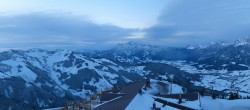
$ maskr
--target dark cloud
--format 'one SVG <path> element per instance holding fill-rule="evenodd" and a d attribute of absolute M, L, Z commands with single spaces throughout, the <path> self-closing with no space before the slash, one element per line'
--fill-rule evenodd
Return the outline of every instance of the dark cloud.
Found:
<path fill-rule="evenodd" d="M 219 40 L 226 40 L 224 41 L 232 40 L 248 36 L 250 35 L 250 14 L 249 16 L 250 10 L 250 1 L 246 0 L 186 0 L 174 0 L 172 4 L 165 8 L 161 15 L 158 18 L 158 23 L 155 25 L 147 29 L 145 29 L 147 38 L 152 39 L 156 39 L 164 44 L 171 44 L 171 46 L 175 46 L 191 44 L 201 44 Z"/>
<path fill-rule="evenodd" d="M 4 15 L 0 16 L 0 46 L 3 48 L 15 48 L 22 47 L 20 48 L 33 47 L 63 47 L 68 46 L 79 47 L 89 45 L 93 46 L 97 46 L 103 44 L 106 42 L 115 41 L 119 41 L 124 39 L 124 37 L 130 36 L 134 32 L 136 32 L 136 29 L 126 29 L 116 26 L 109 24 L 97 24 L 85 18 L 85 17 L 73 15 L 65 13 L 66 14 L 60 13 L 62 14 L 54 13 L 47 13 L 44 12 L 40 13 L 35 13 L 15 15 Z"/>
<path fill-rule="evenodd" d="M 202 44 L 220 40 L 229 41 L 245 37 L 250 35 L 250 1 L 248 0 L 176 0 L 172 0 L 171 4 L 168 4 L 159 17 L 156 24 L 148 28 L 142 30 L 122 28 L 111 24 L 98 24 L 86 18 L 87 17 L 73 15 L 69 13 L 57 13 L 39 12 L 27 14 L 11 15 L 0 15 L 0 48 L 7 48 L 50 47 L 87 47 L 94 48 L 105 47 L 105 46 L 128 41 L 139 41 L 165 45 L 168 46 L 181 46 Z"/>

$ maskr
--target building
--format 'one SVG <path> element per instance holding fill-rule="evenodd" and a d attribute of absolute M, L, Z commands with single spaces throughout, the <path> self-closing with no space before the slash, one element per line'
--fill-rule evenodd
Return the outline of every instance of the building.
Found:
<path fill-rule="evenodd" d="M 146 80 L 143 80 L 143 81 L 132 83 L 128 85 L 128 86 L 124 88 L 118 93 L 105 93 L 101 95 L 100 101 L 103 102 L 103 103 L 93 109 L 96 110 L 125 110 L 126 108 L 129 104 L 134 98 L 138 93 L 144 86 L 146 84 Z"/>

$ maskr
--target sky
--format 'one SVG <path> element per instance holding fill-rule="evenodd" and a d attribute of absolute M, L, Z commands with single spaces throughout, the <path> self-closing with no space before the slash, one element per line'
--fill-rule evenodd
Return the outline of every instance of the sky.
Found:
<path fill-rule="evenodd" d="M 78 48 L 101 49 L 109 48 L 119 43 L 125 43 L 131 41 L 155 44 L 164 46 L 179 47 L 190 45 L 200 45 L 218 41 L 231 41 L 246 37 L 250 35 L 250 0 L 122 0 L 38 0 L 0 0 L 0 49 L 13 48 L 25 49 L 28 48 Z"/>

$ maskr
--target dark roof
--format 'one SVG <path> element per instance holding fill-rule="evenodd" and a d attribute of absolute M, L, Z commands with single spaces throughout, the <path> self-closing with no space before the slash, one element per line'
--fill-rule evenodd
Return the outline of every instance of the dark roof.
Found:
<path fill-rule="evenodd" d="M 101 101 L 108 101 L 112 99 L 116 98 L 120 96 L 126 95 L 127 94 L 123 94 L 109 93 L 102 93 L 100 100 Z"/>
<path fill-rule="evenodd" d="M 185 94 L 175 94 L 161 95 L 156 95 L 161 97 L 168 98 L 179 99 L 181 96 L 182 99 L 186 99 L 190 101 L 199 100 L 199 93 L 189 93 Z"/>
<path fill-rule="evenodd" d="M 128 86 L 121 90 L 121 93 L 125 93 L 126 94 L 121 97 L 117 99 L 111 101 L 99 106 L 93 110 L 125 110 L 125 109 L 137 94 L 142 87 L 146 84 L 146 81 L 139 81 L 141 82 L 132 83 L 128 85 Z"/>

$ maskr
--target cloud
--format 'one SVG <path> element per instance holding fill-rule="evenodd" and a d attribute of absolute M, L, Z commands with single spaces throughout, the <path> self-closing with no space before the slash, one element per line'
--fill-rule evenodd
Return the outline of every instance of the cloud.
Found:
<path fill-rule="evenodd" d="M 172 2 L 167 2 L 166 7 L 161 13 L 157 20 L 157 23 L 145 29 L 140 29 L 124 28 L 110 24 L 99 24 L 90 20 L 87 16 L 78 16 L 70 13 L 50 12 L 49 11 L 43 12 L 37 12 L 25 14 L 16 13 L 13 15 L 0 13 L 0 48 L 28 48 L 33 47 L 38 48 L 45 47 L 49 48 L 68 47 L 68 48 L 75 47 L 101 48 L 123 42 L 131 41 L 139 41 L 165 45 L 168 46 L 179 46 L 194 45 L 208 43 L 213 41 L 222 40 L 228 41 L 233 40 L 250 35 L 250 1 L 248 0 L 168 0 Z M 122 19 L 118 20 L 126 23 L 126 19 Z M 146 18 L 141 17 L 142 20 Z"/>
<path fill-rule="evenodd" d="M 0 48 L 24 48 L 35 47 L 39 48 L 48 47 L 80 47 L 89 46 L 87 47 L 95 46 L 97 47 L 101 45 L 106 42 L 122 40 L 128 36 L 130 36 L 138 30 L 136 29 L 129 29 L 123 28 L 109 24 L 99 24 L 95 23 L 87 18 L 82 16 L 73 15 L 69 13 L 57 13 L 39 12 L 34 13 L 13 15 L 0 15 Z"/>
<path fill-rule="evenodd" d="M 145 32 L 140 31 L 136 31 L 138 32 L 133 33 L 129 36 L 125 37 L 125 39 L 131 39 L 129 40 L 133 39 L 131 40 L 135 39 L 139 39 L 138 40 L 144 39 L 145 35 Z"/>
<path fill-rule="evenodd" d="M 193 45 L 206 43 L 219 40 L 234 40 L 238 38 L 245 37 L 250 35 L 250 14 L 249 16 L 250 10 L 250 1 L 246 0 L 186 0 L 172 0 L 171 4 L 168 4 L 166 8 L 162 12 L 162 13 L 158 18 L 158 22 L 153 26 L 149 28 L 145 29 L 147 39 L 158 39 L 158 41 L 165 45 L 171 44 L 171 46 L 182 46 L 190 44 L 194 44 Z"/>

